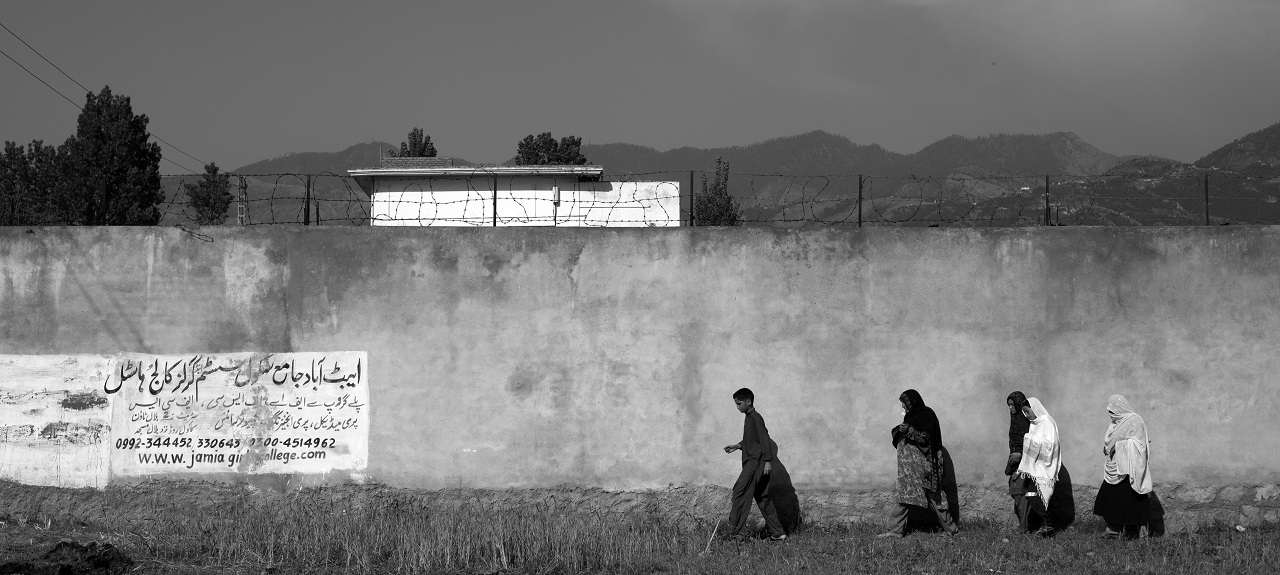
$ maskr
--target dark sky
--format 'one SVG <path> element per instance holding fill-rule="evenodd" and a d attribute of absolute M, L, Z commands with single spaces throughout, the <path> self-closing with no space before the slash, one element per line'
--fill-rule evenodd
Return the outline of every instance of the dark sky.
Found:
<path fill-rule="evenodd" d="M 203 161 L 229 168 L 292 151 L 335 151 L 371 139 L 399 142 L 414 125 L 431 135 L 441 154 L 489 163 L 513 157 L 517 140 L 530 133 L 574 134 L 591 143 L 629 142 L 659 148 L 738 145 L 820 129 L 907 154 L 945 136 L 1072 131 L 1109 153 L 1155 154 L 1189 162 L 1236 138 L 1280 120 L 1280 0 L 724 0 L 368 2 L 230 1 L 196 3 L 164 1 L 66 2 L 6 2 L 0 21 L 85 86 L 132 96 L 135 111 L 150 116 L 152 132 Z M 61 142 L 73 132 L 78 109 L 0 56 L 0 140 Z M 82 90 L 1 29 L 0 48 L 75 101 L 83 103 Z M 198 171 L 197 162 L 165 147 L 165 157 Z M 166 161 L 162 173 L 184 173 Z"/>

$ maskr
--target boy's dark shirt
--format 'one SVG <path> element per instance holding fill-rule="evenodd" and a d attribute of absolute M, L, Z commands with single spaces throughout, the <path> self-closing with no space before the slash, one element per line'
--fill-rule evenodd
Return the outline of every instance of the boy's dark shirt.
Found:
<path fill-rule="evenodd" d="M 745 414 L 743 439 L 740 443 L 743 463 L 753 459 L 757 459 L 764 462 L 771 462 L 774 456 L 771 439 L 762 417 L 754 408 Z"/>

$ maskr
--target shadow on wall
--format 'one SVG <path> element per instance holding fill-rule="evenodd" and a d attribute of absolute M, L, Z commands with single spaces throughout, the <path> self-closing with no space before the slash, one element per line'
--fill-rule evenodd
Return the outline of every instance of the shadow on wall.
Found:
<path fill-rule="evenodd" d="M 790 534 L 796 532 L 803 520 L 798 497 L 786 467 L 779 458 L 775 456 L 770 473 L 771 477 L 768 489 L 780 521 L 786 533 Z M 775 455 L 778 451 L 776 442 L 772 442 Z"/>

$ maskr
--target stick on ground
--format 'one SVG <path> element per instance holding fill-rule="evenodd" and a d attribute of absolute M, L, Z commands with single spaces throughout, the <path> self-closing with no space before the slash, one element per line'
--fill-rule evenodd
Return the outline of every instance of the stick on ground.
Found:
<path fill-rule="evenodd" d="M 709 538 L 705 550 L 699 555 L 705 555 L 709 553 L 710 547 L 713 540 L 715 536 L 718 531 L 720 520 L 717 520 L 717 524 L 713 530 L 713 532 Z"/>

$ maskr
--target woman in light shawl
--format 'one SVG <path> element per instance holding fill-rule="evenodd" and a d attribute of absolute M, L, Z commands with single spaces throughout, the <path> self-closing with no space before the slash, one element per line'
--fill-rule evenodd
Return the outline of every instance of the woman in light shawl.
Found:
<path fill-rule="evenodd" d="M 1059 483 L 1063 470 L 1058 429 L 1055 421 L 1038 399 L 1033 397 L 1027 400 L 1024 412 L 1030 423 L 1029 430 L 1022 441 L 1022 451 L 1016 475 L 1030 483 L 1030 488 L 1026 494 L 1029 511 L 1034 512 L 1041 525 L 1037 533 L 1048 537 L 1074 519 L 1074 501 L 1069 494 L 1071 489 L 1069 477 L 1064 485 Z M 1029 530 L 1035 527 L 1029 520 L 1025 527 Z"/>
<path fill-rule="evenodd" d="M 1093 513 L 1102 516 L 1107 525 L 1106 538 L 1118 538 L 1122 534 L 1129 539 L 1138 537 L 1141 527 L 1149 523 L 1150 511 L 1148 497 L 1153 487 L 1149 466 L 1149 440 L 1144 420 L 1135 412 L 1122 395 L 1111 395 L 1107 407 L 1111 421 L 1103 440 L 1103 453 L 1106 458 L 1102 482 L 1095 501 Z"/>
<path fill-rule="evenodd" d="M 907 532 L 908 510 L 913 507 L 927 508 L 933 511 L 946 534 L 953 535 L 959 532 L 949 514 L 940 508 L 945 466 L 939 421 L 933 410 L 925 405 L 919 393 L 914 390 L 906 390 L 899 397 L 903 412 L 903 422 L 891 430 L 892 443 L 897 450 L 898 474 L 896 494 L 898 506 L 890 518 L 888 531 L 878 537 L 904 537 Z"/>

